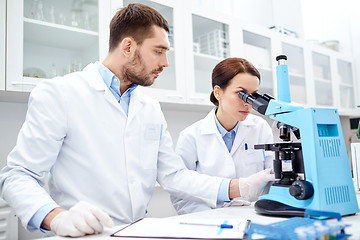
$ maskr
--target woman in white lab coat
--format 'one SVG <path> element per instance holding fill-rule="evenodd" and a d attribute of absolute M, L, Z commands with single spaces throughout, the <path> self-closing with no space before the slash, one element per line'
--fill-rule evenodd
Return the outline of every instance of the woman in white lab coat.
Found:
<path fill-rule="evenodd" d="M 250 63 L 244 59 L 238 58 L 229 58 L 224 60 L 215 66 L 212 75 L 212 82 L 213 90 L 209 99 L 214 103 L 215 107 L 205 118 L 191 125 L 181 132 L 178 141 L 176 148 L 176 152 L 181 156 L 187 168 L 197 171 L 204 174 L 226 178 L 245 178 L 272 166 L 273 152 L 253 149 L 255 144 L 271 143 L 273 139 L 271 128 L 265 120 L 258 116 L 251 114 L 252 106 L 244 101 L 238 96 L 238 92 L 243 91 L 250 93 L 254 93 L 258 91 L 260 80 L 260 75 L 256 68 Z M 201 211 L 210 209 L 210 207 L 198 202 L 193 202 L 177 198 L 171 195 L 171 199 L 175 208 L 179 214 Z M 218 207 L 225 203 L 218 203 Z"/>

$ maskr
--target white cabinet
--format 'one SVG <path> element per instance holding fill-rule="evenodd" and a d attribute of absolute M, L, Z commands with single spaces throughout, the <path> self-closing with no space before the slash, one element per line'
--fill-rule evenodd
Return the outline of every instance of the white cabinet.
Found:
<path fill-rule="evenodd" d="M 210 94 L 212 91 L 212 71 L 219 62 L 225 58 L 230 57 L 230 31 L 229 33 L 230 20 L 220 14 L 217 15 L 213 12 L 205 11 L 201 9 L 195 9 L 190 7 L 184 10 L 184 24 L 185 30 L 184 35 L 187 36 L 186 41 L 186 56 L 185 63 L 187 86 L 187 102 L 191 104 L 212 105 L 210 101 Z"/>
<path fill-rule="evenodd" d="M 7 204 L 3 199 L 0 199 L 0 240 L 18 239 L 18 220 L 16 216 L 14 211 Z"/>
<path fill-rule="evenodd" d="M 298 41 L 294 41 L 294 39 L 287 38 L 286 40 L 284 39 L 281 40 L 281 53 L 286 55 L 288 58 L 287 62 L 288 66 L 290 86 L 291 100 L 295 102 L 300 104 L 305 105 L 309 104 L 311 97 L 308 97 L 307 91 L 310 87 L 306 81 L 305 62 L 305 49 L 304 44 Z"/>
<path fill-rule="evenodd" d="M 316 95 L 315 93 L 315 104 L 321 106 L 334 106 L 333 98 L 334 94 L 333 93 L 333 81 L 330 63 L 330 56 L 314 51 L 312 52 L 313 74 Z"/>
<path fill-rule="evenodd" d="M 5 43 L 6 21 L 6 0 L 0 0 L 0 91 L 3 90 L 5 90 Z"/>
<path fill-rule="evenodd" d="M 119 8 L 135 2 L 146 4 L 160 12 L 167 20 L 170 26 L 168 60 L 169 64 L 155 81 L 153 86 L 142 88 L 144 92 L 164 103 L 174 103 L 177 109 L 193 106 L 213 106 L 208 97 L 212 91 L 211 78 L 213 67 L 226 57 L 240 57 L 249 60 L 259 70 L 261 77 L 259 92 L 276 96 L 276 56 L 282 54 L 288 55 L 289 76 L 292 101 L 310 107 L 334 107 L 339 109 L 340 114 L 351 115 L 360 113 L 355 109 L 356 90 L 352 57 L 342 55 L 335 51 L 258 26 L 245 25 L 235 17 L 201 7 L 195 3 L 190 5 L 183 1 L 169 0 L 66 0 L 62 1 L 50 0 L 0 0 L 0 18 L 7 16 L 7 26 L 1 25 L 0 31 L 4 32 L 6 27 L 7 44 L 4 50 L 5 40 L 0 38 L 0 62 L 6 57 L 6 70 L 0 69 L 0 90 L 15 91 L 30 91 L 43 78 L 49 78 L 80 69 L 90 62 L 104 58 L 107 53 L 109 32 L 108 27 L 110 19 Z M 4 6 L 7 2 L 7 13 Z"/>
<path fill-rule="evenodd" d="M 257 27 L 251 27 L 247 26 L 242 28 L 242 50 L 237 56 L 242 57 L 252 62 L 259 71 L 261 75 L 261 81 L 259 89 L 259 93 L 266 93 L 276 97 L 276 56 L 283 54 L 288 57 L 287 63 L 289 72 L 291 99 L 293 101 L 307 107 L 323 107 L 338 108 L 340 115 L 356 115 L 360 113 L 355 107 L 355 97 L 354 70 L 352 64 L 352 58 L 348 56 L 344 56 L 338 52 L 324 47 L 312 44 L 300 39 L 298 39 Z M 232 46 L 235 44 L 230 42 Z"/>
<path fill-rule="evenodd" d="M 108 31 L 99 26 L 108 26 L 110 14 L 110 7 L 109 0 L 66 0 L 62 1 L 48 0 L 13 0 L 7 2 L 7 53 L 6 90 L 11 91 L 31 91 L 34 86 L 42 79 L 50 78 L 67 74 L 67 73 L 80 70 L 89 63 L 101 59 L 105 56 L 108 36 Z"/>
<path fill-rule="evenodd" d="M 339 85 L 338 87 L 339 91 L 340 105 L 341 108 L 348 109 L 355 108 L 354 89 L 353 77 L 354 75 L 351 61 L 344 59 L 340 59 L 340 58 L 336 60 L 336 67 L 337 71 L 335 73 L 336 78 Z"/>
<path fill-rule="evenodd" d="M 246 28 L 242 30 L 243 47 L 241 52 L 236 56 L 239 57 L 244 58 L 252 63 L 259 71 L 261 76 L 260 80 L 259 93 L 266 93 L 273 96 L 277 93 L 273 90 L 277 88 L 273 85 L 277 83 L 274 80 L 274 60 L 272 52 L 274 47 L 273 44 L 273 36 L 272 32 L 252 27 L 253 28 Z"/>
<path fill-rule="evenodd" d="M 352 63 L 352 57 L 343 55 L 333 50 L 314 45 L 309 45 L 311 56 L 312 80 L 314 86 L 315 104 L 311 104 L 312 106 L 325 107 L 334 107 L 338 109 L 340 115 L 358 115 L 359 111 L 355 105 L 355 84 L 354 71 Z"/>

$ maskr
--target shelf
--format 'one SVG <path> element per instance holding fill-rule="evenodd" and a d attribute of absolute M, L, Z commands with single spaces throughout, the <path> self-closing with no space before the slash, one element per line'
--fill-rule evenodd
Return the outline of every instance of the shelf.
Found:
<path fill-rule="evenodd" d="M 257 70 L 261 71 L 260 70 L 271 72 L 273 71 L 270 67 L 266 67 L 258 65 L 259 64 L 254 64 L 254 66 Z"/>
<path fill-rule="evenodd" d="M 289 77 L 306 78 L 305 77 L 305 75 L 303 74 L 293 73 L 289 72 Z"/>
<path fill-rule="evenodd" d="M 264 48 L 259 46 L 246 43 L 244 43 L 242 51 L 242 57 L 252 63 L 255 67 L 264 69 L 265 70 L 271 69 L 271 53 L 269 48 Z"/>
<path fill-rule="evenodd" d="M 96 32 L 58 24 L 45 22 L 28 18 L 24 18 L 24 41 L 34 42 L 40 45 L 45 45 L 60 48 L 68 49 L 73 50 L 86 49 L 97 41 L 98 41 L 98 33 Z"/>
<path fill-rule="evenodd" d="M 339 86 L 344 87 L 353 88 L 353 85 L 348 83 L 344 83 L 340 82 L 339 85 Z"/>
<path fill-rule="evenodd" d="M 195 68 L 208 71 L 209 71 L 210 76 L 213 69 L 219 62 L 223 60 L 223 58 L 220 58 L 204 54 L 198 53 L 194 53 L 194 56 Z"/>
<path fill-rule="evenodd" d="M 271 47 L 270 42 L 271 42 L 269 37 L 261 35 L 245 30 L 243 30 L 243 38 L 244 44 L 252 45 L 257 47 L 260 48 L 267 49 L 271 49 Z"/>
<path fill-rule="evenodd" d="M 202 58 L 211 60 L 215 60 L 219 62 L 223 60 L 225 58 L 222 58 L 206 54 L 205 54 L 194 52 L 194 56 Z"/>
<path fill-rule="evenodd" d="M 332 82 L 332 81 L 328 79 L 316 78 L 315 76 L 314 80 L 319 82 L 331 84 Z"/>

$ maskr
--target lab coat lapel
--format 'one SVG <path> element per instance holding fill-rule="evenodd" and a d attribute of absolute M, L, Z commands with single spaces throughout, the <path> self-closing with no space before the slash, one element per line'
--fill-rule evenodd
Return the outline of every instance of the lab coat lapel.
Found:
<path fill-rule="evenodd" d="M 96 90 L 101 91 L 105 90 L 106 86 L 100 74 L 92 62 L 84 68 L 83 72 L 85 73 L 87 81 L 88 81 L 90 86 Z"/>
<path fill-rule="evenodd" d="M 217 139 L 219 143 L 218 147 L 221 148 L 221 151 L 229 152 L 225 144 L 221 135 L 218 130 L 213 116 L 215 109 L 213 109 L 205 118 L 206 122 L 205 120 L 204 123 L 201 129 L 201 133 L 202 135 L 211 134 Z"/>
<path fill-rule="evenodd" d="M 89 79 L 89 85 L 93 88 L 98 91 L 104 91 L 104 98 L 113 106 L 124 113 L 125 114 L 120 105 L 116 100 L 116 99 L 106 85 L 100 74 L 94 65 L 94 64 L 91 63 L 85 67 L 84 71 L 87 75 L 87 79 Z"/>
<path fill-rule="evenodd" d="M 204 124 L 201 127 L 201 133 L 202 135 L 211 134 L 215 134 L 220 136 L 221 139 L 221 136 L 218 130 L 217 129 L 214 119 L 213 113 L 215 110 L 213 109 L 205 118 Z"/>
<path fill-rule="evenodd" d="M 245 144 L 245 139 L 248 135 L 250 130 L 249 124 L 245 123 L 246 119 L 244 122 L 239 122 L 238 130 L 237 131 L 232 148 L 230 152 L 231 156 L 232 155 L 236 152 L 238 148 L 244 144 Z"/>
<path fill-rule="evenodd" d="M 213 112 L 216 109 L 213 109 L 205 118 L 204 124 L 202 125 L 201 132 L 202 135 L 210 134 L 217 140 L 215 144 L 211 144 L 209 147 L 209 153 L 212 154 L 208 157 L 212 158 L 215 156 L 219 156 L 221 155 L 222 162 L 221 167 L 223 171 L 227 173 L 228 177 L 234 177 L 236 176 L 235 169 L 235 165 L 232 157 L 229 152 L 221 135 L 218 130 L 214 119 Z"/>
<path fill-rule="evenodd" d="M 137 89 L 135 89 L 131 94 L 129 106 L 128 115 L 128 121 L 131 121 L 142 108 L 143 106 L 143 101 L 144 101 L 142 97 L 141 96 L 141 92 Z"/>

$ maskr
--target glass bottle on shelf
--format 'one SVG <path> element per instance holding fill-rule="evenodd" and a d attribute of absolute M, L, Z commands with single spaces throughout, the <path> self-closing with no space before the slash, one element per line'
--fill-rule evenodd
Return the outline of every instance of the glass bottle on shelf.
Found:
<path fill-rule="evenodd" d="M 212 90 L 211 81 L 211 76 L 213 68 L 222 60 L 230 56 L 229 41 L 229 34 L 228 25 L 220 22 L 203 17 L 194 14 L 192 15 L 193 33 L 193 45 L 195 84 L 195 92 L 198 93 L 210 94 Z"/>
<path fill-rule="evenodd" d="M 83 24 L 83 11 L 86 3 L 86 10 L 87 16 L 95 16 L 94 18 L 98 19 L 98 0 L 85 1 L 81 0 L 68 0 L 60 1 L 50 0 L 46 1 L 40 0 L 24 0 L 24 4 L 23 49 L 23 76 L 33 78 L 49 78 L 54 77 L 54 72 L 56 75 L 65 74 L 74 71 L 78 71 L 89 63 L 94 62 L 99 59 L 99 37 L 97 32 L 93 31 L 88 33 L 80 29 L 67 28 L 63 27 L 66 19 L 70 20 L 67 24 L 77 28 L 85 27 Z M 87 27 L 90 28 L 90 20 L 88 17 Z M 43 21 L 41 22 L 33 21 L 32 19 Z"/>
<path fill-rule="evenodd" d="M 42 0 L 32 0 L 31 3 L 31 7 L 26 16 L 26 13 L 25 16 L 33 19 L 41 21 L 45 21 L 44 12 L 44 4 Z"/>
<path fill-rule="evenodd" d="M 83 5 L 82 0 L 72 0 L 71 18 L 71 26 L 81 28 L 83 27 L 82 20 L 83 9 Z"/>

